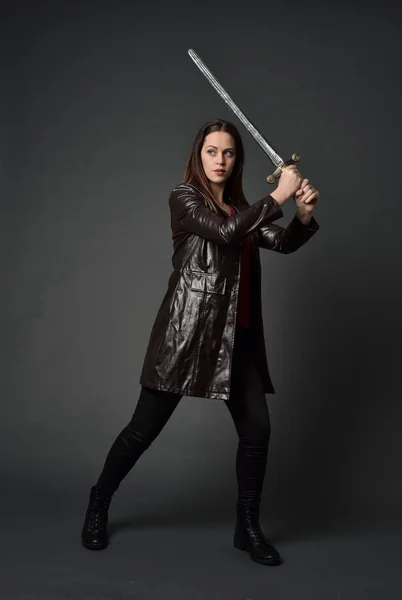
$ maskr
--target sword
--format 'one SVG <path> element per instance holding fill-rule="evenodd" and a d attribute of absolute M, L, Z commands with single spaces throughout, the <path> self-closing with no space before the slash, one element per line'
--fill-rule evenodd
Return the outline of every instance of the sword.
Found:
<path fill-rule="evenodd" d="M 187 52 L 202 73 L 243 124 L 271 161 L 275 167 L 275 171 L 267 177 L 268 183 L 274 183 L 275 179 L 279 178 L 283 169 L 291 165 L 300 160 L 300 155 L 296 153 L 292 154 L 291 159 L 285 161 L 280 157 L 252 123 L 235 103 L 229 95 L 219 83 L 194 50 L 190 49 Z"/>

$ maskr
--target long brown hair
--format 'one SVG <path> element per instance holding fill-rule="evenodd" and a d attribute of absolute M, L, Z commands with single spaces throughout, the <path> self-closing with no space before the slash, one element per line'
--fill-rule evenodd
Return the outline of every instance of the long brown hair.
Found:
<path fill-rule="evenodd" d="M 200 190 L 204 196 L 206 203 L 212 210 L 217 211 L 217 204 L 214 198 L 211 186 L 203 168 L 201 157 L 201 150 L 206 136 L 213 132 L 219 131 L 226 132 L 232 136 L 235 142 L 236 158 L 232 173 L 226 182 L 223 196 L 224 200 L 238 207 L 244 205 L 249 206 L 243 191 L 242 178 L 245 159 L 244 154 L 244 149 L 241 137 L 236 127 L 232 123 L 220 119 L 216 119 L 204 123 L 195 138 L 187 162 L 183 178 L 183 183 L 193 185 Z"/>

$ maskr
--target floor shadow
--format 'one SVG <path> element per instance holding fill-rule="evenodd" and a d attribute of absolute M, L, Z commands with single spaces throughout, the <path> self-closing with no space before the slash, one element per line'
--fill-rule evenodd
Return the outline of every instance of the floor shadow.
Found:
<path fill-rule="evenodd" d="M 169 509 L 165 511 L 159 507 L 155 507 L 155 510 L 149 511 L 140 510 L 135 514 L 119 519 L 110 518 L 108 526 L 110 537 L 121 531 L 134 530 L 141 531 L 145 530 L 176 529 L 215 527 L 230 525 L 231 521 L 234 525 L 235 511 L 231 520 L 225 511 L 215 507 L 211 508 L 205 505 L 195 504 L 189 500 L 189 504 L 181 504 Z"/>

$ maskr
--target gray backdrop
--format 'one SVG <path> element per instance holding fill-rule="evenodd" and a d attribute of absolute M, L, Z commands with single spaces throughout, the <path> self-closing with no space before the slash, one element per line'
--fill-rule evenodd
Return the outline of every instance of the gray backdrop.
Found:
<path fill-rule="evenodd" d="M 2 367 L 1 472 L 3 499 L 25 510 L 28 502 L 44 512 L 75 506 L 80 516 L 111 442 L 133 413 L 140 389 L 138 379 L 149 334 L 171 271 L 171 238 L 168 199 L 171 188 L 180 181 L 193 137 L 204 121 L 221 116 L 238 124 L 246 147 L 245 193 L 252 203 L 270 192 L 265 179 L 272 166 L 188 57 L 187 48 L 194 48 L 241 107 L 285 158 L 295 151 L 302 153 L 301 171 L 322 193 L 316 216 L 322 229 L 304 248 L 289 257 L 262 250 L 264 320 L 269 364 L 277 394 L 267 395 L 273 428 L 263 510 L 288 522 L 321 518 L 327 523 L 338 517 L 397 518 L 402 499 L 400 473 L 401 222 L 399 140 L 401 131 L 400 14 L 396 6 L 382 2 L 381 9 L 342 2 L 330 7 L 307 2 L 276 5 L 173 2 L 164 4 L 16 2 L 3 9 L 3 126 L 5 154 L 2 164 Z M 233 425 L 223 401 L 184 397 L 169 423 L 123 484 L 115 502 L 129 512 L 147 510 L 218 515 L 233 511 L 236 489 L 234 462 L 237 441 Z M 292 217 L 294 209 L 291 201 L 285 207 L 284 226 Z"/>

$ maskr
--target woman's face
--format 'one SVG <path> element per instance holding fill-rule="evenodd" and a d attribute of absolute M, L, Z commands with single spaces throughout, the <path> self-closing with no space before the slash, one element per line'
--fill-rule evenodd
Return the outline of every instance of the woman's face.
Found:
<path fill-rule="evenodd" d="M 204 142 L 201 151 L 201 157 L 203 168 L 208 179 L 213 183 L 220 184 L 224 184 L 231 174 L 236 160 L 235 147 L 235 142 L 232 136 L 228 132 L 217 131 L 209 134 L 204 138 Z"/>

